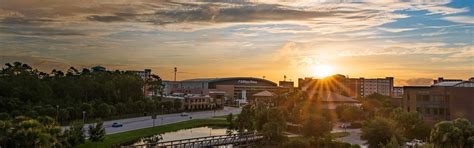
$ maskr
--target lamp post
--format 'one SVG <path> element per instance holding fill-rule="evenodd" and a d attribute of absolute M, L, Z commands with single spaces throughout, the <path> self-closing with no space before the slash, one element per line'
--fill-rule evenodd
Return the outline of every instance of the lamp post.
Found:
<path fill-rule="evenodd" d="M 56 105 L 56 112 L 57 110 L 56 115 L 56 120 L 59 124 L 59 105 Z"/>
<path fill-rule="evenodd" d="M 162 111 L 161 120 L 161 124 L 163 124 L 164 116 L 164 105 L 163 104 L 161 105 Z"/>
<path fill-rule="evenodd" d="M 83 124 L 85 124 L 86 118 L 85 120 L 86 116 L 86 111 L 82 111 L 83 117 Z"/>

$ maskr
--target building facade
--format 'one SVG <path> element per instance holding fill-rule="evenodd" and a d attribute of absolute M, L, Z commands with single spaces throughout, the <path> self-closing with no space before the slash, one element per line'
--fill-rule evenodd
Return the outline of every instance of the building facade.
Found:
<path fill-rule="evenodd" d="M 247 103 L 247 99 L 251 98 L 253 94 L 263 91 L 268 91 L 275 92 L 278 88 L 277 84 L 271 81 L 263 79 L 258 78 L 246 77 L 232 77 L 228 78 L 212 78 L 198 79 L 194 79 L 179 81 L 164 81 L 164 91 L 165 95 L 176 93 L 196 94 L 209 95 L 216 95 L 223 96 L 228 101 L 233 102 L 237 101 L 240 103 Z"/>
<path fill-rule="evenodd" d="M 405 111 L 412 112 L 418 112 L 422 114 L 425 120 L 435 122 L 443 120 L 452 120 L 457 118 L 462 117 L 466 118 L 472 122 L 474 122 L 474 81 L 446 81 L 442 82 L 439 82 L 431 86 L 405 86 L 403 98 L 402 107 Z"/>
<path fill-rule="evenodd" d="M 314 91 L 328 91 L 333 92 L 354 98 L 363 97 L 376 93 L 388 96 L 393 96 L 393 77 L 379 78 L 370 79 L 364 78 L 350 78 L 346 76 L 342 75 L 333 75 L 333 76 L 322 79 L 306 78 L 302 79 L 302 78 L 298 79 L 298 89 L 309 92 Z"/>

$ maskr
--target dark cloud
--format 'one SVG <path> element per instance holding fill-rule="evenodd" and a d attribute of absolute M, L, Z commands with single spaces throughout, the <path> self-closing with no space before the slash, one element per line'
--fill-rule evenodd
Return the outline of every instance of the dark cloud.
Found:
<path fill-rule="evenodd" d="M 224 7 L 213 5 L 193 5 L 182 3 L 173 3 L 175 4 L 179 4 L 181 9 L 165 10 L 157 10 L 153 13 L 144 14 L 134 13 L 115 13 L 115 15 L 92 15 L 87 17 L 88 20 L 104 22 L 130 21 L 137 22 L 148 22 L 156 24 L 169 24 L 174 23 L 197 22 L 231 23 L 234 22 L 257 22 L 274 21 L 297 20 L 304 20 L 317 17 L 335 16 L 330 12 L 322 12 L 291 9 L 278 5 L 261 4 L 247 5 L 240 5 L 233 7 Z"/>
<path fill-rule="evenodd" d="M 50 28 L 40 27 L 26 27 L 28 26 L 20 27 L 10 27 L 12 26 L 4 27 L 0 26 L 0 33 L 2 33 L 14 35 L 33 36 L 82 36 L 86 34 L 77 31 L 61 29 Z"/>
<path fill-rule="evenodd" d="M 107 22 L 113 22 L 124 21 L 125 19 L 121 17 L 117 16 L 103 16 L 94 15 L 90 16 L 86 19 L 94 21 Z"/>

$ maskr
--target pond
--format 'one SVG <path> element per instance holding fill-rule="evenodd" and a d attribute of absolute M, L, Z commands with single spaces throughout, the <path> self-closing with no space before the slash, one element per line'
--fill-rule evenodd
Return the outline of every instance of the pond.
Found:
<path fill-rule="evenodd" d="M 149 143 L 155 141 L 171 141 L 176 140 L 193 138 L 209 136 L 224 135 L 226 135 L 226 131 L 227 129 L 223 127 L 211 127 L 207 126 L 205 127 L 200 127 L 188 129 L 185 129 L 173 132 L 170 132 L 149 137 L 143 138 L 141 140 L 129 145 L 140 145 Z"/>

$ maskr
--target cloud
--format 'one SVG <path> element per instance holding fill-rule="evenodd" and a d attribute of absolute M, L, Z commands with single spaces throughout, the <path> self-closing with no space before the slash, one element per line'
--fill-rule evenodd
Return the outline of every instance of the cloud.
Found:
<path fill-rule="evenodd" d="M 429 86 L 433 84 L 433 79 L 429 78 L 414 78 L 410 79 L 395 79 L 395 85 L 400 86 Z"/>
<path fill-rule="evenodd" d="M 380 27 L 377 29 L 388 32 L 397 33 L 402 32 L 415 30 L 417 28 L 390 28 Z"/>
<path fill-rule="evenodd" d="M 474 17 L 470 16 L 447 16 L 449 17 L 445 17 L 442 19 L 449 21 L 459 23 L 470 24 L 474 24 Z"/>

